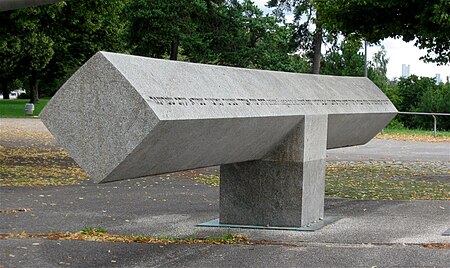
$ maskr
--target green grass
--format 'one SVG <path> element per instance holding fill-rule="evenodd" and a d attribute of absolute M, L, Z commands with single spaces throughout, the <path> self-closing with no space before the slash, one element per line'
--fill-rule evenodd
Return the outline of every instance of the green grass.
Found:
<path fill-rule="evenodd" d="M 433 134 L 432 130 L 428 130 L 410 129 L 405 129 L 389 128 L 385 128 L 384 131 L 385 134 L 392 134 L 411 135 L 431 135 Z M 446 131 L 439 131 L 438 129 L 437 134 L 437 136 L 448 137 L 450 137 L 450 132 Z"/>
<path fill-rule="evenodd" d="M 447 165 L 445 163 L 431 162 L 406 162 L 384 161 L 373 161 L 369 162 L 337 162 L 327 163 L 326 186 L 326 196 L 358 199 L 379 200 L 450 200 L 450 183 Z"/>
<path fill-rule="evenodd" d="M 383 161 L 359 162 L 343 162 L 337 162 L 327 163 L 326 186 L 326 195 L 332 197 L 372 200 L 450 200 L 450 182 L 448 178 L 450 174 L 445 163 L 431 162 L 405 162 Z M 213 174 L 208 176 L 193 178 L 196 182 L 208 184 L 217 187 L 220 183 L 220 175 Z"/>
<path fill-rule="evenodd" d="M 16 99 L 14 100 L 0 100 L 0 118 L 33 118 L 33 116 L 29 116 L 25 115 L 25 104 L 29 102 L 29 100 L 27 99 Z M 40 102 L 37 104 L 35 104 L 35 110 L 33 114 L 38 115 L 45 106 L 49 100 L 50 99 L 40 99 Z"/>
<path fill-rule="evenodd" d="M 83 228 L 80 232 L 82 234 L 88 235 L 92 234 L 96 234 L 107 233 L 107 231 L 106 230 L 102 228 L 90 227 L 85 227 L 87 228 Z"/>

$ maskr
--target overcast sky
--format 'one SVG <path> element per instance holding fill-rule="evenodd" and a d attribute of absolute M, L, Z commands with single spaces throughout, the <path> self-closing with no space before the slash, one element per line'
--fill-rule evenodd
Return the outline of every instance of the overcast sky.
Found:
<path fill-rule="evenodd" d="M 400 77 L 402 73 L 402 64 L 410 64 L 410 73 L 420 76 L 435 77 L 436 74 L 439 73 L 443 82 L 445 82 L 447 76 L 450 76 L 450 66 L 437 66 L 436 64 L 426 63 L 418 59 L 422 56 L 426 54 L 426 50 L 421 50 L 414 46 L 412 42 L 407 43 L 397 39 L 387 38 L 380 43 L 385 46 L 389 60 L 387 74 L 388 78 L 392 79 Z M 254 0 L 255 4 L 267 13 L 270 13 L 270 9 L 264 7 L 268 0 Z M 368 51 L 368 59 L 370 60 L 375 52 L 376 52 L 381 48 L 378 46 L 369 46 Z"/>

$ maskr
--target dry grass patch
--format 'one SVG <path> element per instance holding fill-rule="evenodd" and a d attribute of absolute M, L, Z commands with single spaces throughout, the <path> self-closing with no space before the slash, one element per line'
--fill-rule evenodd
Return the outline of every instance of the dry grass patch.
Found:
<path fill-rule="evenodd" d="M 407 141 L 422 142 L 450 142 L 450 137 L 446 136 L 436 136 L 436 137 L 432 135 L 414 134 L 391 133 L 386 133 L 382 134 L 381 133 L 376 136 L 376 138 L 382 139 L 395 140 Z"/>
<path fill-rule="evenodd" d="M 0 167 L 0 186 L 46 186 L 67 185 L 74 184 L 80 181 L 88 178 L 87 174 L 68 156 L 67 152 L 62 149 L 50 150 L 52 149 L 28 148 L 13 148 L 0 146 L 0 163 L 3 163 Z"/>
<path fill-rule="evenodd" d="M 41 234 L 16 233 L 10 234 L 0 234 L 0 239 L 16 239 L 39 238 L 53 240 L 81 240 L 85 241 L 108 242 L 134 243 L 157 244 L 212 244 L 216 245 L 227 244 L 251 244 L 251 240 L 245 236 L 239 235 L 228 234 L 218 237 L 196 238 L 181 238 L 183 239 L 146 236 L 127 235 L 109 234 L 105 230 L 97 228 L 86 228 L 78 232 L 72 232 Z"/>
<path fill-rule="evenodd" d="M 361 162 L 343 161 L 327 163 L 326 180 L 326 195 L 332 197 L 372 200 L 450 200 L 450 174 L 448 162 L 405 162 L 379 161 Z M 214 186 L 219 186 L 220 182 L 220 177 L 217 173 L 212 175 L 193 178 L 196 182 L 208 184 Z"/>

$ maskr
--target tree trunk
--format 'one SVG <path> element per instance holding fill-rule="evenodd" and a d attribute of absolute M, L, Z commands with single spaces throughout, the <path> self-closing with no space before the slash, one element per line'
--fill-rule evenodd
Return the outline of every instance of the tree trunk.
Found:
<path fill-rule="evenodd" d="M 30 103 L 39 103 L 38 90 L 38 81 L 36 73 L 32 73 L 32 74 L 30 77 L 30 88 L 31 96 Z"/>
<path fill-rule="evenodd" d="M 8 82 L 6 80 L 2 80 L 0 83 L 0 88 L 2 92 L 3 98 L 4 99 L 10 99 L 10 90 L 8 88 Z"/>
<path fill-rule="evenodd" d="M 179 39 L 177 38 L 175 38 L 172 40 L 171 47 L 170 60 L 177 60 L 178 56 L 179 43 Z"/>
<path fill-rule="evenodd" d="M 313 46 L 314 51 L 313 58 L 313 74 L 320 74 L 321 53 L 322 39 L 322 24 L 318 21 L 316 24 L 316 30 L 314 35 Z"/>

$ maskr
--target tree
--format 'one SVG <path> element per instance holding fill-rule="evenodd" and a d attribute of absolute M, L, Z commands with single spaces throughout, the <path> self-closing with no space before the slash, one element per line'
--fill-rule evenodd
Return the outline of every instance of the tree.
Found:
<path fill-rule="evenodd" d="M 386 75 L 387 75 L 387 65 L 389 61 L 386 50 L 384 46 L 381 46 L 381 50 L 380 50 L 374 54 L 372 61 L 369 62 L 368 75 L 369 79 L 371 79 L 380 89 L 384 90 L 388 88 L 390 83 L 390 82 Z"/>
<path fill-rule="evenodd" d="M 299 49 L 305 51 L 308 56 L 310 57 L 312 65 L 312 73 L 316 74 L 320 74 L 321 55 L 322 45 L 324 36 L 328 35 L 329 37 L 333 36 L 331 31 L 327 31 L 323 22 L 322 13 L 317 7 L 314 0 L 268 0 L 268 7 L 276 7 L 274 14 L 280 17 L 284 17 L 285 13 L 294 11 L 294 22 L 296 26 L 296 31 L 293 37 Z M 311 24 L 314 24 L 314 29 L 311 29 Z"/>
<path fill-rule="evenodd" d="M 339 44 L 334 44 L 330 50 L 328 50 L 323 58 L 322 65 L 322 74 L 345 76 L 364 76 L 364 56 L 360 51 L 361 49 L 362 41 L 354 36 L 348 36 Z M 390 81 L 386 76 L 387 70 L 387 65 L 389 60 L 386 56 L 386 49 L 382 46 L 380 50 L 374 54 L 373 58 L 368 64 L 368 78 L 384 91 L 388 88 Z"/>
<path fill-rule="evenodd" d="M 31 95 L 30 103 L 39 102 L 38 93 L 38 77 L 40 73 L 48 64 L 54 53 L 53 48 L 54 42 L 48 35 L 47 29 L 49 24 L 53 22 L 56 14 L 61 6 L 61 4 L 56 4 L 49 7 L 38 7 L 28 8 L 2 13 L 1 17 L 3 24 L 2 29 L 7 45 L 1 47 L 0 53 L 13 53 L 8 60 L 3 63 L 2 69 L 7 69 L 3 76 L 2 83 L 5 90 L 2 91 L 9 93 L 6 84 L 16 78 L 29 79 Z"/>
<path fill-rule="evenodd" d="M 397 85 L 398 89 L 397 94 L 400 100 L 397 109 L 401 111 L 412 112 L 417 111 L 417 107 L 418 107 L 425 92 L 429 91 L 433 91 L 433 88 L 436 87 L 436 83 L 433 78 L 423 77 L 419 77 L 412 75 L 407 78 L 401 78 Z M 409 116 L 401 116 L 401 114 L 398 118 L 406 127 L 413 128 L 418 128 L 417 118 Z M 425 110 L 420 112 L 426 112 Z"/>
<path fill-rule="evenodd" d="M 322 19 L 325 23 L 325 27 L 332 26 L 339 30 L 346 35 L 350 34 L 354 34 L 372 43 L 375 43 L 385 38 L 391 37 L 396 38 L 400 37 L 407 42 L 415 40 L 415 45 L 420 48 L 427 50 L 428 54 L 422 57 L 423 60 L 443 64 L 449 63 L 450 57 L 450 15 L 450 3 L 446 0 L 429 0 L 431 1 L 401 0 L 314 0 L 316 7 L 321 10 Z"/>
<path fill-rule="evenodd" d="M 440 113 L 446 113 L 450 112 L 450 84 L 448 83 L 445 84 L 441 83 L 441 84 L 430 87 L 423 94 L 417 106 L 414 110 L 416 111 Z M 440 128 L 446 130 L 450 130 L 450 120 L 444 116 L 437 116 L 437 123 Z M 432 125 L 432 121 L 430 117 L 426 116 L 428 117 L 416 118 L 416 124 L 420 127 L 426 128 Z"/>
<path fill-rule="evenodd" d="M 199 14 L 206 14 L 206 3 L 202 0 L 197 0 L 193 1 L 185 0 L 178 1 L 172 0 L 155 0 L 151 1 L 145 0 L 135 0 L 130 2 L 126 9 L 126 13 L 129 15 L 128 36 L 128 40 L 132 48 L 132 52 L 139 55 L 160 58 L 169 53 L 171 60 L 177 60 L 180 46 L 180 42 L 196 29 L 195 17 Z"/>
<path fill-rule="evenodd" d="M 279 20 L 273 16 L 265 15 L 251 0 L 246 0 L 241 2 L 233 1 L 229 3 L 224 2 L 222 5 L 216 5 L 214 9 L 208 11 L 209 16 L 204 16 L 195 34 L 196 36 L 187 40 L 183 46 L 187 56 L 191 61 L 224 65 L 286 71 L 304 71 L 307 66 L 306 62 L 299 56 L 293 54 L 296 47 L 291 38 L 294 32 L 292 25 L 280 25 Z"/>
<path fill-rule="evenodd" d="M 322 64 L 322 74 L 345 76 L 364 76 L 364 55 L 359 52 L 361 48 L 361 40 L 354 38 L 350 37 L 343 40 L 340 45 L 336 44 L 326 53 L 323 59 Z"/>
<path fill-rule="evenodd" d="M 41 89 L 50 94 L 54 93 L 68 77 L 93 55 L 99 51 L 106 50 L 112 52 L 125 52 L 126 44 L 123 37 L 125 32 L 125 21 L 123 18 L 124 7 L 128 0 L 85 0 L 83 1 L 69 1 L 63 2 L 61 9 L 57 14 L 54 21 L 48 27 L 49 35 L 53 41 L 54 54 L 50 62 L 43 73 Z"/>
<path fill-rule="evenodd" d="M 425 92 L 430 90 L 435 87 L 436 83 L 434 78 L 423 77 L 419 77 L 415 75 L 411 75 L 410 77 L 406 78 L 400 78 L 400 81 L 398 83 L 399 95 L 402 99 L 402 105 L 398 108 L 402 111 L 413 111 L 419 104 L 422 97 Z"/>
<path fill-rule="evenodd" d="M 86 0 L 84 1 L 70 1 L 0 13 L 0 55 L 5 55 L 0 64 L 0 83 L 2 88 L 7 88 L 7 84 L 18 78 L 23 81 L 28 80 L 31 96 L 30 102 L 38 102 L 38 84 L 41 80 L 43 87 L 50 95 L 78 68 L 95 53 L 101 50 L 116 51 L 125 51 L 125 45 L 123 39 L 125 22 L 121 16 L 126 1 L 118 0 Z"/>
<path fill-rule="evenodd" d="M 11 34 L 14 30 L 14 24 L 10 23 L 12 11 L 8 11 L 6 12 L 0 12 L 0 25 L 3 25 L 0 29 L 0 90 L 3 95 L 3 99 L 9 99 L 10 91 L 9 85 L 16 77 L 15 70 L 17 66 L 20 59 L 21 44 L 20 39 L 17 35 Z"/>
<path fill-rule="evenodd" d="M 265 15 L 251 0 L 235 1 L 212 0 L 182 1 L 151 1 L 140 0 L 130 3 L 127 9 L 130 19 L 128 30 L 128 39 L 131 44 L 133 53 L 145 56 L 161 58 L 169 56 L 172 60 L 179 59 L 194 62 L 232 66 L 289 71 L 304 71 L 306 64 L 302 58 L 292 54 L 296 46 L 290 41 L 294 29 L 289 25 L 280 25 L 279 20 L 272 16 Z"/>

